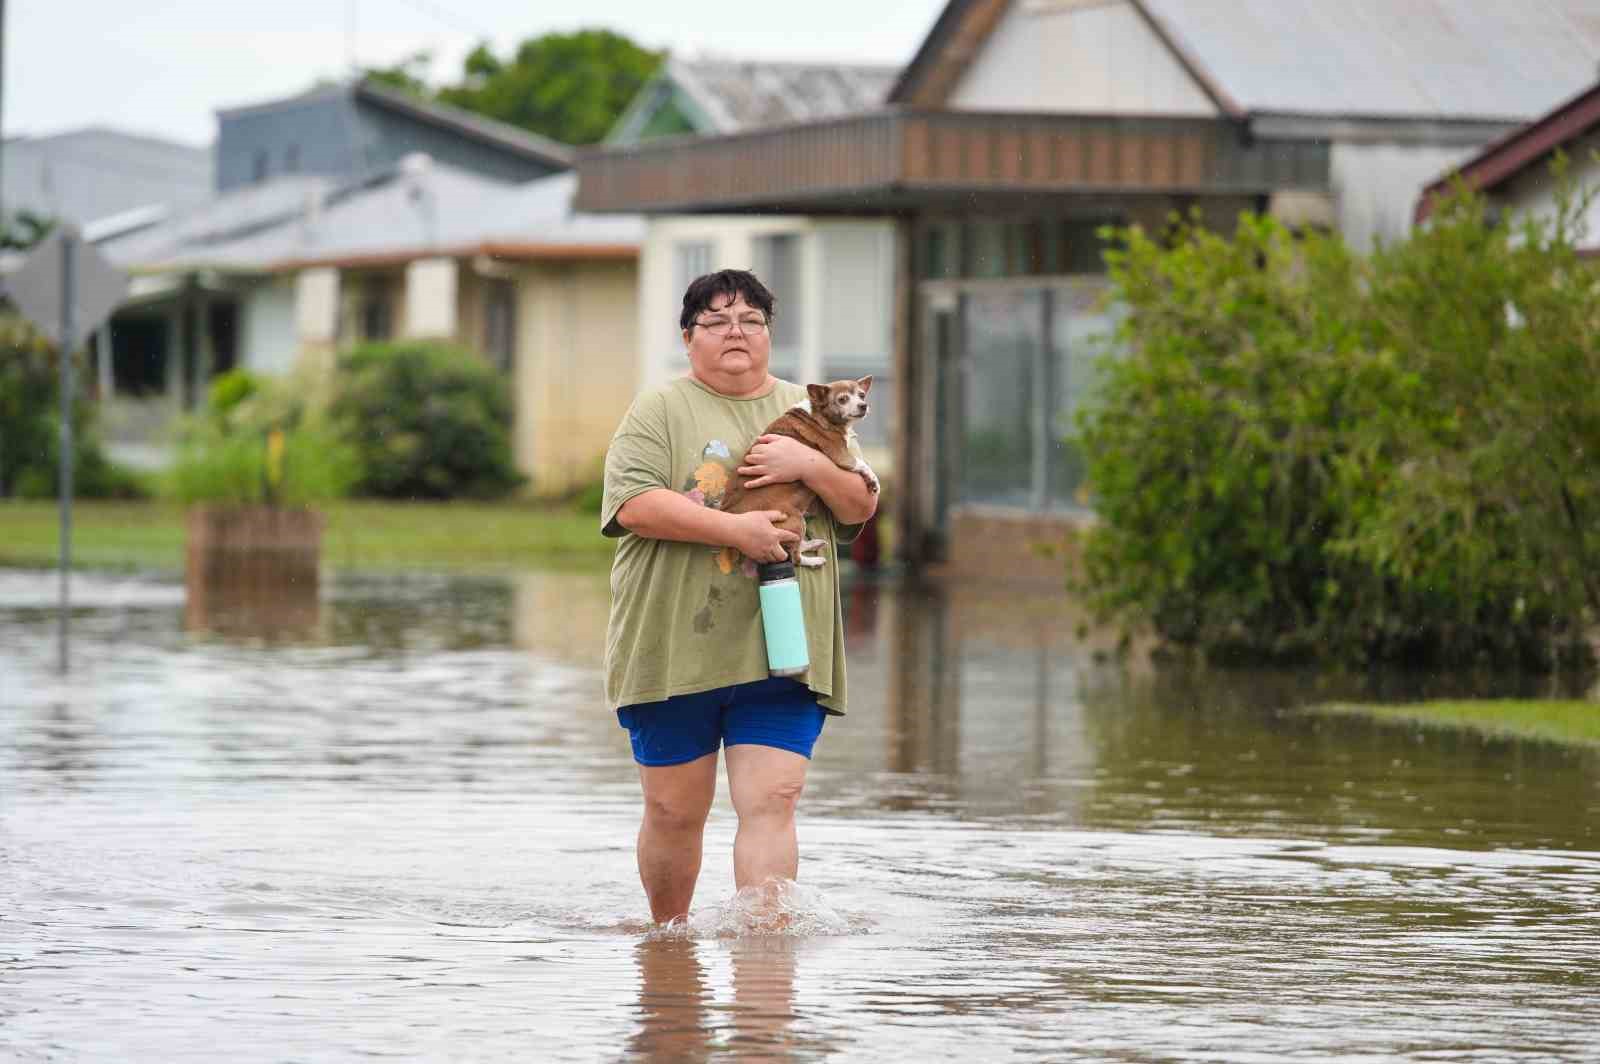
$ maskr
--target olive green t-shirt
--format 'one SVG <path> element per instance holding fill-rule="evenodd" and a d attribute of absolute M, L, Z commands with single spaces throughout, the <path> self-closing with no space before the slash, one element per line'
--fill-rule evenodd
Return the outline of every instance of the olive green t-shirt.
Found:
<path fill-rule="evenodd" d="M 765 396 L 743 399 L 722 396 L 688 375 L 637 397 L 615 432 L 606 455 L 601 526 L 605 536 L 620 537 L 611 572 L 611 603 L 606 649 L 606 697 L 613 708 L 765 679 L 769 676 L 754 567 L 740 556 L 706 545 L 647 538 L 630 533 L 614 520 L 629 498 L 663 487 L 715 508 L 755 439 L 784 411 L 807 398 L 804 387 L 780 380 Z M 802 678 L 826 711 L 843 715 L 846 707 L 846 678 L 837 546 L 852 541 L 862 526 L 838 524 L 820 499 L 807 520 L 807 538 L 826 540 L 821 567 L 797 567 L 810 661 L 809 672 Z"/>

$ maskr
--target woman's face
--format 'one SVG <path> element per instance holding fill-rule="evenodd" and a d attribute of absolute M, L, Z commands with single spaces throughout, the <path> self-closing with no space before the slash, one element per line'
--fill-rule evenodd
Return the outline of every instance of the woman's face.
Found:
<path fill-rule="evenodd" d="M 694 323 L 683 335 L 694 376 L 717 392 L 733 396 L 752 394 L 765 386 L 770 358 L 770 337 L 765 316 L 760 309 L 747 304 L 742 296 L 736 295 L 730 300 L 725 296 L 716 297 L 708 308 L 697 315 Z"/>

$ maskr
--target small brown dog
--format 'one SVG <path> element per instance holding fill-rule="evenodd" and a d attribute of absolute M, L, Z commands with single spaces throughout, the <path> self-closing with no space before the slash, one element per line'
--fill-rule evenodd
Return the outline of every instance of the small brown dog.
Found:
<path fill-rule="evenodd" d="M 866 397 L 873 379 L 871 375 L 859 379 L 807 385 L 809 400 L 790 408 L 765 429 L 763 434 L 786 435 L 816 449 L 841 468 L 861 474 L 871 492 L 879 491 L 879 480 L 867 464 L 850 453 L 848 444 L 854 434 L 852 424 L 870 412 Z M 814 567 L 824 564 L 825 558 L 804 555 L 825 545 L 824 539 L 805 540 L 805 518 L 811 511 L 817 496 L 803 481 L 767 484 L 753 489 L 745 488 L 742 480 L 735 477 L 721 505 L 723 512 L 742 513 L 760 510 L 777 510 L 785 515 L 775 526 L 797 533 L 801 540 L 786 545 L 791 563 Z M 741 554 L 733 548 L 723 548 L 717 561 L 723 572 L 732 572 Z"/>

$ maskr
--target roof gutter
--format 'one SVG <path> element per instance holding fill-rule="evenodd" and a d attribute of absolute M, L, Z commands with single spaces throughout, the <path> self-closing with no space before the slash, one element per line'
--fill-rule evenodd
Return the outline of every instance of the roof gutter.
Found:
<path fill-rule="evenodd" d="M 1458 178 L 1474 190 L 1488 192 L 1505 183 L 1570 142 L 1586 135 L 1600 125 L 1600 84 L 1589 88 L 1542 118 L 1519 128 L 1486 146 L 1471 159 L 1424 188 L 1415 211 L 1415 223 L 1420 224 L 1430 217 L 1436 205 Z"/>

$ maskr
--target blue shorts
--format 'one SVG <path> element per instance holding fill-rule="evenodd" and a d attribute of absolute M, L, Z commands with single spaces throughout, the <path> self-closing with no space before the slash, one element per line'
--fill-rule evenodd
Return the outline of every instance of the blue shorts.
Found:
<path fill-rule="evenodd" d="M 686 763 L 716 752 L 721 745 L 755 744 L 792 751 L 809 759 L 827 714 L 808 687 L 792 678 L 774 677 L 767 679 L 617 708 L 619 725 L 629 731 L 635 761 L 642 765 L 656 767 Z"/>

